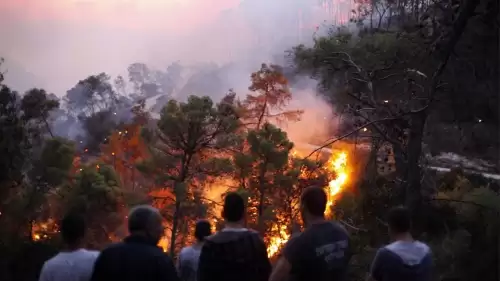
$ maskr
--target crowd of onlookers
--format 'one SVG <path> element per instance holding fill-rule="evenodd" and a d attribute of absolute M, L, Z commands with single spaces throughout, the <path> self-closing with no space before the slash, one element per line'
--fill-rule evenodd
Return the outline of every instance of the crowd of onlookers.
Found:
<path fill-rule="evenodd" d="M 128 217 L 128 228 L 130 235 L 121 242 L 109 246 L 101 252 L 86 250 L 82 245 L 86 228 L 84 220 L 77 214 L 67 214 L 60 224 L 62 237 L 66 248 L 45 263 L 40 274 L 39 281 L 157 281 L 283 281 L 287 280 L 307 281 L 311 280 L 322 281 L 346 280 L 351 255 L 349 236 L 346 230 L 338 223 L 326 220 L 324 215 L 327 205 L 327 195 L 321 187 L 309 187 L 302 194 L 300 208 L 305 227 L 304 231 L 298 235 L 294 235 L 285 245 L 276 264 L 272 266 L 267 254 L 266 246 L 259 233 L 245 227 L 245 201 L 238 193 L 230 193 L 225 197 L 222 215 L 225 221 L 225 228 L 212 235 L 210 222 L 202 220 L 196 223 L 195 231 L 196 243 L 181 250 L 176 263 L 157 245 L 164 232 L 161 215 L 158 210 L 150 206 L 138 206 L 132 209 Z M 423 243 L 413 239 L 410 233 L 411 222 L 409 211 L 403 207 L 397 207 L 389 211 L 388 219 L 389 233 L 393 241 L 378 250 L 367 276 L 368 281 L 431 281 L 432 258 L 429 247 Z"/>

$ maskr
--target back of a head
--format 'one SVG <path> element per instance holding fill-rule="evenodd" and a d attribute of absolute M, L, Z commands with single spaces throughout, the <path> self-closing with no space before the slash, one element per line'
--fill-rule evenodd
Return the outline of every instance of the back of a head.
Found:
<path fill-rule="evenodd" d="M 307 210 L 312 216 L 320 217 L 323 216 L 326 210 L 327 202 L 327 195 L 322 187 L 314 186 L 306 188 L 302 194 L 301 199 L 301 203 Z"/>
<path fill-rule="evenodd" d="M 71 245 L 77 243 L 84 237 L 86 228 L 85 222 L 84 218 L 80 215 L 75 213 L 69 213 L 64 217 L 60 223 L 60 229 L 62 237 L 65 243 Z"/>
<path fill-rule="evenodd" d="M 206 220 L 201 220 L 197 222 L 195 228 L 195 238 L 199 241 L 203 241 L 205 238 L 206 237 L 211 235 L 211 223 Z"/>
<path fill-rule="evenodd" d="M 223 216 L 226 221 L 231 222 L 238 222 L 242 220 L 244 216 L 245 210 L 245 203 L 243 198 L 239 194 L 235 192 L 232 192 L 227 194 L 224 200 L 223 212 Z"/>
<path fill-rule="evenodd" d="M 388 223 L 390 231 L 394 233 L 406 233 L 410 231 L 411 227 L 411 213 L 406 207 L 400 206 L 391 209 L 388 214 Z"/>
<path fill-rule="evenodd" d="M 161 224 L 161 216 L 156 208 L 148 205 L 139 205 L 132 208 L 129 214 L 128 219 L 128 229 L 130 233 L 139 232 L 144 232 L 150 230 L 151 224 L 157 221 Z"/>

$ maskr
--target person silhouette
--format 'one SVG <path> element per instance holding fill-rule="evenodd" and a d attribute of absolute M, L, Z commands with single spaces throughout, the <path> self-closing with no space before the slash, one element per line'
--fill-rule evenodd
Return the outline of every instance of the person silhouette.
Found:
<path fill-rule="evenodd" d="M 196 241 L 194 245 L 183 248 L 179 254 L 177 263 L 177 267 L 179 274 L 180 279 L 183 281 L 196 281 L 197 279 L 198 263 L 202 247 L 204 244 L 206 237 L 211 235 L 211 224 L 206 220 L 201 220 L 196 223 L 194 237 L 195 235 Z"/>
<path fill-rule="evenodd" d="M 83 217 L 75 213 L 69 213 L 64 217 L 60 223 L 60 231 L 64 245 L 64 249 L 55 256 L 44 263 L 40 274 L 39 281 L 86 281 L 90 280 L 95 261 L 99 255 L 99 251 L 90 251 L 83 248 L 83 241 L 85 236 L 86 228 L 85 221 Z"/>
<path fill-rule="evenodd" d="M 198 281 L 232 281 L 236 280 L 241 281 L 268 281 L 271 270 L 271 265 L 267 253 L 266 247 L 260 235 L 255 231 L 245 228 L 244 224 L 245 220 L 245 203 L 243 198 L 238 193 L 230 192 L 224 199 L 224 204 L 222 213 L 225 223 L 225 227 L 219 232 L 206 238 L 200 256 L 198 270 Z"/>
<path fill-rule="evenodd" d="M 305 189 L 300 200 L 300 209 L 302 218 L 306 226 L 305 232 L 294 234 L 286 244 L 279 258 L 270 278 L 270 281 L 296 280 L 301 281 L 315 280 L 319 281 L 334 280 L 345 280 L 350 259 L 349 244 L 349 237 L 347 231 L 338 223 L 326 220 L 324 215 L 327 205 L 327 195 L 323 188 L 313 186 Z"/>
<path fill-rule="evenodd" d="M 121 280 L 134 281 L 178 281 L 179 279 L 172 259 L 166 254 L 157 245 L 164 232 L 161 215 L 157 209 L 147 205 L 140 205 L 132 209 L 128 217 L 128 228 L 130 235 L 124 239 L 124 241 L 110 246 L 103 250 L 96 261 L 91 280 L 96 281 Z"/>

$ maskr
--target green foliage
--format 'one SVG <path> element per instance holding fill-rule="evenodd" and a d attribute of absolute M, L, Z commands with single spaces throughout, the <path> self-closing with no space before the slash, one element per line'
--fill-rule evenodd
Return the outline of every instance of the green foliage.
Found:
<path fill-rule="evenodd" d="M 75 183 L 60 189 L 59 195 L 64 199 L 64 205 L 61 214 L 69 212 L 77 212 L 83 215 L 86 219 L 90 232 L 88 237 L 89 242 L 95 245 L 105 245 L 110 239 L 109 235 L 122 223 L 123 219 L 120 214 L 120 210 L 124 206 L 122 198 L 122 193 L 118 178 L 111 166 L 99 165 L 99 169 L 94 165 L 90 165 L 82 168 L 81 172 L 76 177 Z"/>
<path fill-rule="evenodd" d="M 248 152 L 235 153 L 234 164 L 237 170 L 239 181 L 245 182 L 243 186 L 258 188 L 260 192 L 264 192 L 263 186 L 270 185 L 274 182 L 273 177 L 276 171 L 282 169 L 287 165 L 289 153 L 293 147 L 293 143 L 289 141 L 285 132 L 267 122 L 262 129 L 256 131 L 252 130 L 247 134 Z"/>
<path fill-rule="evenodd" d="M 179 103 L 172 99 L 164 108 L 161 113 L 161 117 L 158 123 L 158 133 L 162 135 L 160 138 L 167 149 L 178 150 L 184 151 L 186 155 L 196 153 L 203 149 L 224 148 L 232 144 L 238 140 L 230 133 L 235 132 L 239 125 L 239 121 L 237 116 L 233 114 L 226 114 L 224 110 L 228 105 L 222 103 L 215 106 L 209 97 L 204 97 L 190 96 L 187 103 Z"/>
<path fill-rule="evenodd" d="M 442 223 L 446 226 L 443 239 L 433 238 L 432 244 L 436 258 L 438 271 L 442 277 L 459 277 L 469 281 L 478 278 L 484 280 L 493 280 L 496 275 L 497 261 L 499 248 L 491 245 L 498 245 L 500 234 L 500 194 L 488 187 L 477 187 L 461 172 L 454 171 L 444 176 L 440 190 L 433 199 L 433 205 L 441 215 Z M 446 214 L 452 211 L 452 215 L 445 216 L 441 214 Z M 481 259 L 476 258 L 481 255 Z"/>
<path fill-rule="evenodd" d="M 70 109 L 70 112 L 75 116 L 83 117 L 88 117 L 102 111 L 109 110 L 116 107 L 118 100 L 116 94 L 110 81 L 110 76 L 105 73 L 101 73 L 96 75 L 92 75 L 83 80 L 79 81 L 72 89 L 68 90 L 66 95 L 65 100 Z"/>
<path fill-rule="evenodd" d="M 248 201 L 251 223 L 256 223 L 260 231 L 264 232 L 276 221 L 279 209 L 281 214 L 280 223 L 289 224 L 297 220 L 297 201 L 304 187 L 313 184 L 326 185 L 326 173 L 319 168 L 318 164 L 308 160 L 290 157 L 294 145 L 287 137 L 286 132 L 266 122 L 260 130 L 250 130 L 247 135 L 246 142 L 247 147 L 243 152 L 235 153 L 233 160 L 235 172 L 234 177 L 240 188 L 245 191 Z"/>
<path fill-rule="evenodd" d="M 23 117 L 27 120 L 33 119 L 37 119 L 41 122 L 47 122 L 50 112 L 59 107 L 59 101 L 49 98 L 45 90 L 36 88 L 28 91 L 23 97 L 21 101 L 21 108 L 23 112 Z"/>
<path fill-rule="evenodd" d="M 139 166 L 140 170 L 152 176 L 158 185 L 167 187 L 168 191 L 174 195 L 173 218 L 171 245 L 176 245 L 176 240 L 179 229 L 181 211 L 190 211 L 192 200 L 196 200 L 199 189 L 197 182 L 203 182 L 207 176 L 220 177 L 232 171 L 231 164 L 228 155 L 229 150 L 241 143 L 240 135 L 234 134 L 240 126 L 240 121 L 235 109 L 234 99 L 225 98 L 217 105 L 208 97 L 189 96 L 187 103 L 170 100 L 161 112 L 156 130 L 152 132 L 143 132 L 144 139 L 148 140 L 152 157 Z M 170 249 L 173 256 L 175 246 Z"/>
<path fill-rule="evenodd" d="M 69 179 L 69 174 L 72 167 L 73 161 L 75 154 L 75 147 L 74 143 L 62 138 L 54 138 L 46 141 L 43 148 L 39 161 L 39 166 L 41 170 L 40 176 L 41 180 L 52 186 L 58 186 Z"/>
<path fill-rule="evenodd" d="M 0 165 L 0 183 L 3 189 L 0 197 L 4 198 L 5 192 L 9 191 L 10 186 L 21 183 L 27 162 L 28 151 L 30 148 L 29 135 L 20 116 L 19 97 L 17 92 L 11 91 L 7 86 L 0 86 L 0 137 L 0 150 L 4 152 Z"/>

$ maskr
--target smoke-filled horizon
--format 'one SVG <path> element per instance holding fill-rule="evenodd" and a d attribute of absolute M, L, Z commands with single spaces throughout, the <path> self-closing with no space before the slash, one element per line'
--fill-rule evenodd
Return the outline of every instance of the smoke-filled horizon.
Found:
<path fill-rule="evenodd" d="M 256 71 L 262 62 L 270 62 L 272 58 L 299 43 L 311 41 L 315 27 L 326 21 L 330 23 L 343 22 L 348 18 L 351 2 L 339 0 L 320 1 L 314 0 L 254 0 L 250 1 L 230 0 L 207 1 L 201 0 L 36 0 L 5 0 L 0 2 L 0 56 L 5 58 L 7 70 L 6 83 L 21 92 L 33 87 L 41 87 L 61 97 L 80 80 L 90 75 L 105 72 L 113 76 L 125 73 L 128 65 L 135 62 L 142 62 L 162 69 L 175 60 L 188 65 L 200 62 L 213 62 L 220 64 L 234 61 Z M 250 82 L 242 77 L 236 83 Z M 249 85 L 234 85 L 234 88 L 243 88 Z"/>

